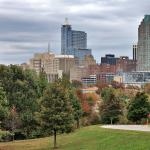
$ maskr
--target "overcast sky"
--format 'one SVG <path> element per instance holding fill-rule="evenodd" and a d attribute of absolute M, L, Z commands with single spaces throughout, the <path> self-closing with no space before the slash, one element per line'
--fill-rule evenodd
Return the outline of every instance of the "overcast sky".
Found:
<path fill-rule="evenodd" d="M 39 52 L 43 52 L 47 50 L 47 44 L 50 40 L 51 44 L 51 48 L 53 52 L 59 54 L 60 52 L 60 30 L 61 26 L 64 22 L 64 18 L 68 16 L 69 22 L 74 30 L 81 30 L 87 32 L 88 38 L 88 48 L 91 48 L 94 56 L 98 62 L 100 62 L 100 58 L 106 54 L 113 53 L 117 56 L 127 55 L 132 58 L 132 44 L 137 42 L 137 34 L 138 26 L 145 14 L 150 14 L 150 0 L 0 0 L 0 64 L 16 64 L 26 62 L 32 57 L 34 53 Z"/>

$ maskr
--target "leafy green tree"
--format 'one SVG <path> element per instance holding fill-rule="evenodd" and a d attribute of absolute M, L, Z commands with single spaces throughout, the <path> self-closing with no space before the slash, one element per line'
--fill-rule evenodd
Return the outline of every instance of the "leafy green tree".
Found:
<path fill-rule="evenodd" d="M 0 86 L 0 122 L 1 122 L 7 117 L 8 113 L 8 102 L 6 97 L 6 93 L 3 88 L 3 87 Z"/>
<path fill-rule="evenodd" d="M 111 89 L 106 88 L 108 89 L 103 89 L 107 91 L 103 91 L 103 95 L 102 96 L 103 100 L 100 106 L 100 114 L 102 123 L 108 123 L 106 124 L 112 123 L 110 124 L 118 122 L 119 120 L 120 115 L 122 115 L 122 104 L 119 98 L 115 96 L 114 91 Z"/>
<path fill-rule="evenodd" d="M 67 92 L 60 83 L 57 82 L 52 84 L 51 85 L 50 87 L 49 85 L 44 93 L 43 98 L 41 104 L 42 105 L 41 112 L 41 117 L 43 121 L 43 125 L 49 132 L 49 133 L 53 132 L 54 138 L 54 148 L 56 148 L 56 137 L 58 132 L 62 132 L 61 133 L 70 131 L 72 128 L 74 120 L 73 119 L 73 109 L 71 104 L 71 100 L 69 98 L 69 94 L 68 96 Z"/>
<path fill-rule="evenodd" d="M 36 129 L 38 124 L 33 113 L 31 111 L 27 111 L 21 114 L 22 127 L 24 135 L 27 137 L 33 138 L 35 136 L 33 134 Z"/>
<path fill-rule="evenodd" d="M 37 79 L 37 83 L 39 88 L 39 92 L 40 96 L 42 96 L 44 91 L 48 85 L 48 82 L 47 77 L 45 72 L 40 72 L 39 77 Z"/>
<path fill-rule="evenodd" d="M 83 113 L 82 110 L 81 105 L 77 96 L 75 92 L 73 91 L 75 90 L 69 90 L 68 93 L 69 93 L 69 97 L 71 101 L 73 110 L 74 119 L 76 120 L 77 124 L 77 128 L 81 127 L 80 126 L 80 119 Z"/>
<path fill-rule="evenodd" d="M 128 113 L 127 115 L 128 119 L 134 122 L 139 123 L 140 123 L 140 122 L 143 118 L 147 118 L 147 116 L 150 112 L 150 102 L 148 101 L 148 97 L 145 93 L 141 92 L 138 92 L 133 100 L 131 100 L 129 104 L 127 110 L 128 108 Z"/>
<path fill-rule="evenodd" d="M 114 89 L 113 88 L 109 88 L 107 87 L 103 89 L 102 88 L 101 95 L 101 96 L 104 101 L 109 99 L 112 93 L 114 93 Z"/>
<path fill-rule="evenodd" d="M 36 126 L 35 119 L 35 115 L 33 114 L 39 110 L 38 99 L 42 96 L 38 80 L 39 77 L 33 71 L 29 70 L 22 70 L 20 67 L 12 65 L 8 66 L 6 66 L 0 65 L 0 81 L 1 81 L 5 91 L 6 91 L 6 95 L 8 100 L 9 106 L 9 108 L 15 107 L 17 114 L 17 120 L 19 120 L 20 124 L 17 128 L 18 129 L 24 134 L 27 135 L 27 139 L 30 135 L 28 134 L 30 133 L 31 135 L 34 130 Z M 5 122 L 9 122 L 11 121 L 11 117 L 9 117 L 9 120 L 5 120 Z M 31 129 L 30 132 L 29 132 L 29 128 Z M 28 118 L 30 119 L 25 119 Z"/>
<path fill-rule="evenodd" d="M 78 98 L 76 93 L 75 90 L 76 90 L 73 85 L 69 80 L 68 76 L 64 75 L 63 74 L 63 78 L 59 80 L 59 81 L 61 85 L 66 91 L 69 95 L 69 97 L 71 101 L 71 106 L 72 104 L 74 118 L 77 123 L 77 128 L 79 128 L 80 123 L 80 119 L 82 115 L 82 110 L 81 105 Z"/>
<path fill-rule="evenodd" d="M 81 88 L 82 87 L 82 83 L 80 81 L 74 80 L 72 82 L 72 86 L 76 88 Z"/>

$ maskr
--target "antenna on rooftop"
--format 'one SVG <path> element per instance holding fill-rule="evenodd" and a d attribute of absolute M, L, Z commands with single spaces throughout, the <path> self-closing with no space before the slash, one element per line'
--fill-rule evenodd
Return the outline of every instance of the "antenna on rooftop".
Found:
<path fill-rule="evenodd" d="M 65 19 L 65 25 L 69 25 L 69 22 L 67 16 Z"/>
<path fill-rule="evenodd" d="M 51 47 L 50 42 L 48 42 L 48 52 L 49 54 L 51 50 L 49 49 L 51 49 L 50 45 Z"/>

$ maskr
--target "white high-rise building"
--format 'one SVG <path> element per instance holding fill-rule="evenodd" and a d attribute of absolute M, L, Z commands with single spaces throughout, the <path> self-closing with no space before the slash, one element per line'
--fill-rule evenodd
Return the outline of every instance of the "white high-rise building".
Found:
<path fill-rule="evenodd" d="M 139 24 L 138 33 L 138 40 L 137 55 L 137 71 L 150 71 L 150 15 L 145 15 L 145 16 L 140 25 Z"/>

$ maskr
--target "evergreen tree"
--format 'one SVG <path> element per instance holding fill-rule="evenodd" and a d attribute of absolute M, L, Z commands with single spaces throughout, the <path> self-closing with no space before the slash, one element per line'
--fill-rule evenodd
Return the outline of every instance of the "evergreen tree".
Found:
<path fill-rule="evenodd" d="M 139 123 L 140 123 L 140 122 L 143 118 L 147 118 L 147 116 L 150 112 L 150 102 L 148 100 L 148 96 L 144 93 L 138 92 L 133 100 L 131 100 L 129 104 L 127 110 L 128 108 L 128 113 L 127 115 L 128 119 L 134 122 Z"/>

